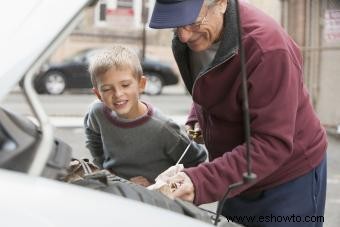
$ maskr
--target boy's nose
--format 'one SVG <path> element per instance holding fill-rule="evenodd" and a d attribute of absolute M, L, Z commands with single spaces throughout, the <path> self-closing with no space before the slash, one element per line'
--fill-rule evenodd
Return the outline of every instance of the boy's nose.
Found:
<path fill-rule="evenodd" d="M 116 96 L 114 97 L 120 97 L 123 93 L 122 89 L 115 89 L 114 95 Z"/>
<path fill-rule="evenodd" d="M 189 31 L 186 29 L 180 27 L 178 28 L 177 29 L 177 34 L 179 38 L 182 43 L 187 43 L 190 39 L 192 35 L 193 32 L 191 31 Z"/>

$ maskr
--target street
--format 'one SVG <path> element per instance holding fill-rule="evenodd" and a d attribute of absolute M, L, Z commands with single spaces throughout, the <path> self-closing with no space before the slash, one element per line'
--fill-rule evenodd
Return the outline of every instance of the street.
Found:
<path fill-rule="evenodd" d="M 52 123 L 56 126 L 55 132 L 56 137 L 60 138 L 69 144 L 73 150 L 73 156 L 79 158 L 90 158 L 89 152 L 85 149 L 85 138 L 82 126 L 82 118 L 87 109 L 88 105 L 96 98 L 88 92 L 77 93 L 69 93 L 59 96 L 52 96 L 44 95 L 40 96 L 41 100 L 46 111 L 51 118 Z M 325 220 L 324 226 L 329 227 L 335 227 L 339 226 L 340 220 L 339 209 L 340 211 L 340 165 L 338 164 L 340 159 L 340 139 L 329 135 L 328 162 L 328 179 L 327 198 Z M 142 99 L 151 103 L 168 115 L 174 118 L 174 120 L 183 125 L 186 116 L 191 104 L 191 98 L 185 92 L 183 87 L 179 87 L 166 89 L 163 95 L 157 96 L 142 96 Z M 20 92 L 14 92 L 9 95 L 2 101 L 1 106 L 16 113 L 28 116 L 32 115 L 30 110 Z"/>

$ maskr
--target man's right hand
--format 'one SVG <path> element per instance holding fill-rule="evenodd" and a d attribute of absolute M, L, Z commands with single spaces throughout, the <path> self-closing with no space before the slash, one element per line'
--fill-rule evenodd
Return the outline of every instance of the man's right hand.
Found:
<path fill-rule="evenodd" d="M 194 141 L 199 144 L 204 144 L 204 140 L 202 134 L 200 126 L 198 122 L 193 123 L 195 124 L 191 124 L 185 125 L 185 127 L 186 131 L 190 139 Z"/>
<path fill-rule="evenodd" d="M 179 198 L 186 201 L 193 202 L 195 197 L 195 189 L 193 184 L 191 180 L 187 174 L 183 172 L 178 172 L 177 174 L 167 180 L 168 185 L 171 185 L 169 186 L 175 185 L 175 186 L 172 190 L 171 196 L 176 197 L 174 198 Z"/>

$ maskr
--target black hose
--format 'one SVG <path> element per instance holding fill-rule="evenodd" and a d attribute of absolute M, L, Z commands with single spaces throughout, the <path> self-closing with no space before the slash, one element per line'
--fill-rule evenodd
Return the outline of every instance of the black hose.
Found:
<path fill-rule="evenodd" d="M 250 127 L 250 120 L 248 96 L 247 76 L 245 60 L 245 54 L 244 47 L 242 41 L 242 30 L 240 16 L 240 11 L 239 4 L 238 0 L 235 0 L 238 32 L 238 36 L 239 52 L 241 69 L 242 83 L 242 95 L 243 101 L 242 99 L 243 117 L 244 126 L 245 142 L 246 153 L 247 167 L 247 172 L 243 174 L 243 181 L 242 181 L 229 185 L 227 191 L 224 195 L 222 199 L 218 203 L 218 205 L 216 213 L 216 217 L 214 221 L 214 225 L 218 225 L 219 218 L 222 212 L 223 207 L 228 195 L 233 189 L 238 188 L 247 183 L 256 179 L 256 174 L 252 173 L 252 162 L 250 152 L 250 136 L 251 132 Z"/>

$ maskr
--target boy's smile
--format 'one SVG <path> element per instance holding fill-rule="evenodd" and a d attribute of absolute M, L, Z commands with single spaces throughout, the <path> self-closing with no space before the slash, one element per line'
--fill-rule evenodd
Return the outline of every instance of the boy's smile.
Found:
<path fill-rule="evenodd" d="M 146 107 L 139 99 L 140 93 L 143 92 L 145 85 L 145 77 L 142 76 L 139 80 L 133 75 L 131 70 L 125 69 L 119 70 L 112 68 L 105 73 L 97 77 L 97 88 L 94 88 L 93 90 L 99 99 L 108 107 L 112 110 L 116 112 L 119 117 L 127 119 L 134 119 L 142 115 L 146 112 Z"/>
<path fill-rule="evenodd" d="M 128 101 L 129 100 L 124 100 L 126 101 L 119 101 L 114 103 L 114 106 L 117 108 L 115 109 L 124 108 L 125 105 L 126 107 L 126 105 Z"/>

